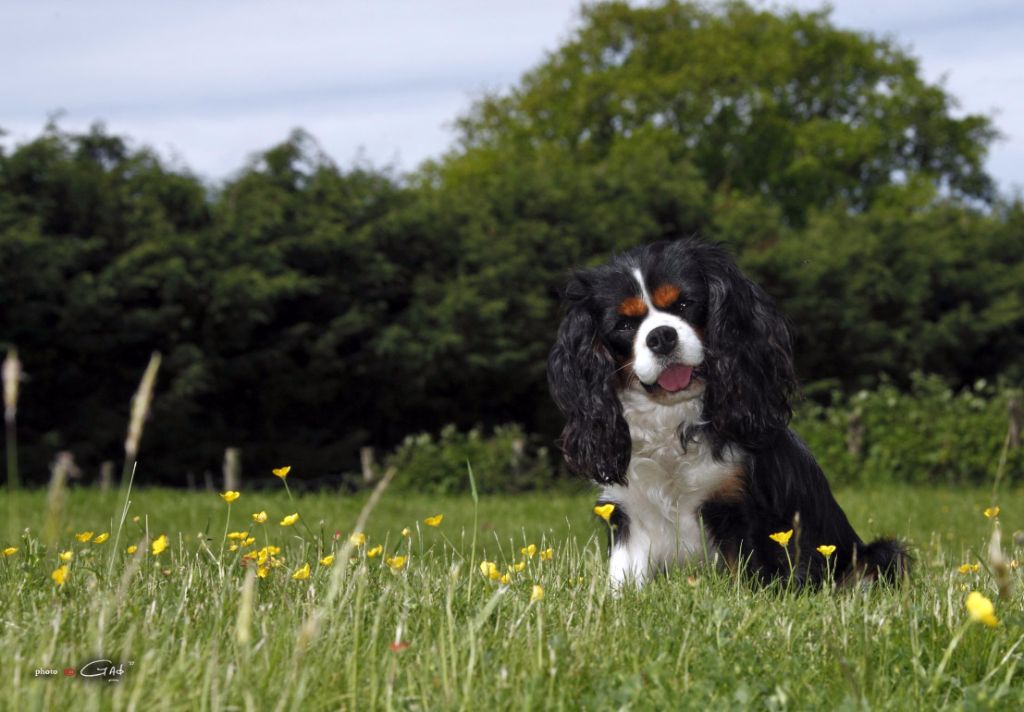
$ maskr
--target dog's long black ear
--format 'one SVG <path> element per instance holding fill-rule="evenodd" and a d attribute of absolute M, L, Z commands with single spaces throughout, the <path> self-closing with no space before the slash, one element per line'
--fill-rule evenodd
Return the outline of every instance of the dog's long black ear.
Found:
<path fill-rule="evenodd" d="M 595 319 L 588 308 L 589 287 L 578 277 L 574 277 L 565 293 L 567 311 L 559 329 L 557 340 L 549 355 L 547 373 L 550 390 L 554 400 L 566 419 L 560 442 L 568 467 L 575 473 L 589 477 L 600 483 L 624 484 L 631 451 L 631 439 L 614 383 L 615 361 L 600 342 Z"/>
<path fill-rule="evenodd" d="M 727 442 L 735 442 L 749 449 L 764 447 L 787 425 L 792 414 L 791 400 L 797 387 L 792 355 L 792 340 L 788 325 L 770 297 L 756 284 L 745 277 L 726 250 L 720 245 L 703 243 L 694 248 L 703 269 L 708 289 L 708 306 L 705 335 L 707 389 L 704 398 L 704 420 L 708 422 L 717 455 Z"/>

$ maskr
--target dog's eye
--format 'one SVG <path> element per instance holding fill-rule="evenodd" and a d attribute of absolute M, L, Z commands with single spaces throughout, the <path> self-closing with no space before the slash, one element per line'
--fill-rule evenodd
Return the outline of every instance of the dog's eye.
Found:
<path fill-rule="evenodd" d="M 677 299 L 670 308 L 672 311 L 679 312 L 683 312 L 687 306 L 687 302 L 682 298 Z"/>
<path fill-rule="evenodd" d="M 634 331 L 637 327 L 637 322 L 635 319 L 627 318 L 623 318 L 618 321 L 615 326 L 615 331 Z"/>

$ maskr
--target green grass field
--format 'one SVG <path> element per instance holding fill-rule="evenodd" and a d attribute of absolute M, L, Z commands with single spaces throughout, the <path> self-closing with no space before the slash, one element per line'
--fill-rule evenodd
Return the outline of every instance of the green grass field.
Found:
<path fill-rule="evenodd" d="M 348 553 L 345 546 L 367 496 L 307 495 L 245 491 L 230 507 L 216 494 L 147 489 L 133 491 L 124 527 L 116 537 L 123 504 L 116 494 L 81 488 L 66 491 L 60 508 L 48 508 L 46 491 L 10 494 L 5 546 L 18 550 L 0 558 L 1 644 L 4 673 L 0 709 L 278 710 L 369 709 L 858 709 L 1013 708 L 1024 703 L 1020 666 L 1024 638 L 1020 570 L 1013 570 L 1010 600 L 999 600 L 987 561 L 994 521 L 981 514 L 992 498 L 987 491 L 888 487 L 842 491 L 836 494 L 862 537 L 895 534 L 913 542 L 918 566 L 909 584 L 898 589 L 790 592 L 759 588 L 708 567 L 679 570 L 615 599 L 607 591 L 602 523 L 591 514 L 591 495 L 531 495 L 495 498 L 433 498 L 387 491 L 362 528 L 367 542 Z M 225 531 L 251 531 L 257 542 L 244 551 L 278 545 L 281 564 L 256 577 L 257 561 L 242 567 L 241 551 L 229 552 Z M 1024 526 L 1024 491 L 999 496 L 1004 551 L 1024 560 L 1011 534 Z M 62 670 L 99 658 L 125 664 L 119 682 L 63 676 Z M 975 589 L 995 601 L 998 627 L 970 622 L 963 601 Z M 482 576 L 481 561 L 494 561 L 500 573 L 525 560 L 521 571 L 511 570 L 508 586 Z M 74 552 L 62 587 L 51 579 L 60 551 Z M 78 542 L 75 533 L 112 533 L 101 544 Z M 168 549 L 154 556 L 148 543 L 166 533 Z M 283 528 L 282 516 L 298 511 L 300 523 Z M 267 524 L 254 525 L 251 514 L 265 509 Z M 437 528 L 422 522 L 436 513 L 445 515 Z M 291 578 L 307 562 L 311 566 L 308 579 Z M 978 572 L 959 573 L 963 563 L 981 563 Z M 329 567 L 318 562 L 332 550 L 337 558 Z M 530 543 L 539 549 L 531 559 L 520 551 Z M 405 556 L 397 571 L 384 559 Z M 531 601 L 535 584 L 543 588 L 543 599 Z M 36 676 L 40 669 L 57 670 L 56 676 Z M 45 547 L 48 526 L 56 541 Z M 382 554 L 367 556 L 380 543 Z"/>

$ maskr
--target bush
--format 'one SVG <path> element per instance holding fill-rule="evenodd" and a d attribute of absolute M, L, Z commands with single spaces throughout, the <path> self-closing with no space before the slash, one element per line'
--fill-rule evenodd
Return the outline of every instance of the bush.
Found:
<path fill-rule="evenodd" d="M 436 494 L 465 493 L 471 490 L 466 466 L 471 464 L 478 491 L 482 493 L 512 493 L 549 487 L 553 484 L 553 472 L 547 447 L 536 445 L 535 438 L 526 435 L 519 424 L 497 426 L 487 435 L 478 427 L 462 433 L 453 425 L 445 426 L 437 437 L 424 433 L 407 437 L 386 460 L 387 466 L 395 466 L 398 471 L 393 485 L 396 489 Z"/>
<path fill-rule="evenodd" d="M 979 484 L 993 482 L 1008 430 L 1008 411 L 1011 399 L 1021 402 L 1020 390 L 994 386 L 981 379 L 972 388 L 955 392 L 939 377 L 914 374 L 909 391 L 901 391 L 888 382 L 871 391 L 862 390 L 848 397 L 834 391 L 829 406 L 806 402 L 799 408 L 792 426 L 809 445 L 833 484 L 900 482 L 923 484 Z M 1024 479 L 1024 448 L 1010 448 L 1002 476 L 1006 482 Z"/>

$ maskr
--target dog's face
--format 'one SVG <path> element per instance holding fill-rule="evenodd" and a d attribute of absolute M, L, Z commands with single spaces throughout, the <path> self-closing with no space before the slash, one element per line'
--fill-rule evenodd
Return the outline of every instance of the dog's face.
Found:
<path fill-rule="evenodd" d="M 789 423 L 789 397 L 795 388 L 790 339 L 786 323 L 763 290 L 743 275 L 724 248 L 692 238 L 637 247 L 598 267 L 576 272 L 565 289 L 566 312 L 548 362 L 548 381 L 555 401 L 567 419 L 561 442 L 569 467 L 601 482 L 623 482 L 630 457 L 631 441 L 620 398 L 625 389 L 639 389 L 657 403 L 671 404 L 701 396 L 701 420 L 716 455 L 729 443 L 745 448 L 761 448 Z M 680 433 L 685 440 L 696 433 Z"/>
<path fill-rule="evenodd" d="M 593 303 L 600 316 L 600 338 L 616 362 L 620 388 L 640 388 L 652 398 L 663 401 L 684 400 L 700 395 L 703 385 L 699 370 L 706 356 L 703 338 L 707 313 L 707 286 L 698 264 L 683 254 L 660 256 L 668 259 L 639 261 L 606 273 L 592 284 Z"/>

